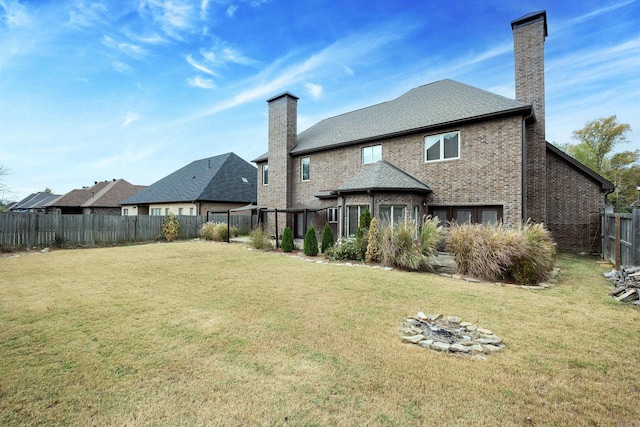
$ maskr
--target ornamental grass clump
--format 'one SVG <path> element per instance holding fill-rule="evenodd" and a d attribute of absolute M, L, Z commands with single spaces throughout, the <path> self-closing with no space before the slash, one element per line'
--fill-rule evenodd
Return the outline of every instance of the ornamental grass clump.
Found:
<path fill-rule="evenodd" d="M 448 251 L 453 254 L 458 268 L 458 273 L 491 281 L 512 280 L 519 284 L 529 284 L 538 283 L 546 279 L 552 271 L 555 260 L 555 245 L 549 233 L 542 224 L 523 223 L 513 227 L 507 227 L 500 223 L 488 225 L 466 223 L 461 225 L 453 224 L 448 232 L 446 240 Z"/>
<path fill-rule="evenodd" d="M 221 223 L 207 222 L 200 227 L 199 233 L 200 237 L 205 238 L 205 240 L 210 240 L 222 242 L 222 241 L 226 242 L 228 239 L 228 234 L 230 234 L 229 238 L 230 237 L 238 237 L 238 231 L 237 227 L 233 226 L 227 226 L 227 223 Z"/>
<path fill-rule="evenodd" d="M 411 220 L 406 223 L 402 222 L 393 227 L 389 224 L 383 232 L 381 243 L 380 259 L 382 264 L 389 267 L 396 267 L 400 269 L 411 271 L 428 271 L 432 270 L 432 263 L 429 257 L 423 254 L 419 243 L 414 241 L 415 229 L 415 225 Z"/>
<path fill-rule="evenodd" d="M 318 244 L 316 235 L 314 227 L 309 227 L 305 235 L 304 240 L 304 246 L 303 251 L 306 256 L 317 256 L 318 252 Z"/>
<path fill-rule="evenodd" d="M 286 227 L 283 231 L 282 238 L 282 248 L 283 252 L 292 252 L 295 248 L 293 236 L 292 231 L 290 227 Z"/>
<path fill-rule="evenodd" d="M 250 233 L 249 238 L 250 243 L 253 248 L 261 250 L 273 250 L 273 244 L 271 241 L 269 233 L 260 226 L 253 229 Z"/>
<path fill-rule="evenodd" d="M 436 217 L 427 216 L 423 222 L 420 234 L 420 243 L 422 254 L 429 257 L 432 257 L 443 240 L 445 235 L 445 228 L 440 224 L 440 220 Z"/>

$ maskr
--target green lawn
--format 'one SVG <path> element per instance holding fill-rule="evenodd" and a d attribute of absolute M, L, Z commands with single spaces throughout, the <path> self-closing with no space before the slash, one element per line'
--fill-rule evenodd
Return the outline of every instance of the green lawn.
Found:
<path fill-rule="evenodd" d="M 251 251 L 241 245 L 192 241 L 97 249 L 61 250 L 0 258 L 0 425 L 213 425 L 300 426 L 369 425 L 392 426 L 437 425 L 636 425 L 640 419 L 640 307 L 615 303 L 608 295 L 608 285 L 594 259 L 563 255 L 558 258 L 563 280 L 551 290 L 539 291 L 461 281 L 433 275 L 313 263 L 274 253 Z M 397 333 L 403 319 L 420 311 L 458 316 L 500 334 L 508 348 L 483 362 L 439 353 L 402 343 Z"/>

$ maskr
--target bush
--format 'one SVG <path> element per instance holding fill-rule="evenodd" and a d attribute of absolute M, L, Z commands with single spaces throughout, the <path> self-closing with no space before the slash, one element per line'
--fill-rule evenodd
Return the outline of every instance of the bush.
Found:
<path fill-rule="evenodd" d="M 447 236 L 447 249 L 453 253 L 459 273 L 491 281 L 502 280 L 514 280 L 519 284 L 529 284 L 538 283 L 546 279 L 552 271 L 555 260 L 555 245 L 549 232 L 540 224 L 527 223 L 508 228 L 501 224 L 490 225 L 472 224 L 467 223 L 462 225 L 452 225 Z"/>
<path fill-rule="evenodd" d="M 163 220 L 162 229 L 162 234 L 167 241 L 170 242 L 174 240 L 178 237 L 179 233 L 180 227 L 179 221 L 178 221 L 173 213 L 169 213 L 169 215 Z"/>
<path fill-rule="evenodd" d="M 207 222 L 201 226 L 199 231 L 199 235 L 207 240 L 220 241 L 226 242 L 228 240 L 227 235 L 229 231 L 231 237 L 238 237 L 238 231 L 237 227 L 233 226 L 227 227 L 227 223 L 219 223 Z"/>
<path fill-rule="evenodd" d="M 285 227 L 283 231 L 282 238 L 282 248 L 283 252 L 291 252 L 295 249 L 292 231 L 291 231 L 290 227 Z"/>
<path fill-rule="evenodd" d="M 370 223 L 368 235 L 368 239 L 367 249 L 365 254 L 365 258 L 367 262 L 380 262 L 380 253 L 381 249 L 380 244 L 380 235 L 378 227 L 378 223 L 377 218 L 373 217 Z"/>
<path fill-rule="evenodd" d="M 414 234 L 415 226 L 413 221 L 397 224 L 394 228 L 390 225 L 384 229 L 381 245 L 380 259 L 384 266 L 395 267 L 405 270 L 414 271 L 428 271 L 432 270 L 432 265 L 428 256 L 423 254 L 419 244 L 414 241 Z"/>
<path fill-rule="evenodd" d="M 331 248 L 333 247 L 335 242 L 333 232 L 331 228 L 328 224 L 325 224 L 324 228 L 323 228 L 321 244 L 321 252 L 324 254 Z"/>
<path fill-rule="evenodd" d="M 255 249 L 264 250 L 273 250 L 273 245 L 270 238 L 269 233 L 263 230 L 262 227 L 259 226 L 255 228 L 250 232 L 250 243 Z"/>
<path fill-rule="evenodd" d="M 304 254 L 308 256 L 317 256 L 318 252 L 318 246 L 317 239 L 314 227 L 309 227 L 305 235 L 304 240 Z"/>
<path fill-rule="evenodd" d="M 433 218 L 428 215 L 423 222 L 420 238 L 421 253 L 431 258 L 443 240 L 445 235 L 445 231 L 437 217 Z"/>
<path fill-rule="evenodd" d="M 350 238 L 348 239 L 339 239 L 332 248 L 328 249 L 325 254 L 328 258 L 339 261 L 345 261 L 349 260 L 360 261 L 362 260 L 360 248 L 360 244 L 358 242 L 355 238 Z"/>

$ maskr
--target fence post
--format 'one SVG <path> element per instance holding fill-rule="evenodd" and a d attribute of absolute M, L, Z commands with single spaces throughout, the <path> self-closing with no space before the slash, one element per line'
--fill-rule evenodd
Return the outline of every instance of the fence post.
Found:
<path fill-rule="evenodd" d="M 640 187 L 637 187 L 638 191 L 638 199 L 631 205 L 632 209 L 632 261 L 634 266 L 640 266 Z"/>

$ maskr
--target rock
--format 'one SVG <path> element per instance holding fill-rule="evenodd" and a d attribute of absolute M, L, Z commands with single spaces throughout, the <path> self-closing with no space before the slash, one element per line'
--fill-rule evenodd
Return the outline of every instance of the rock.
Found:
<path fill-rule="evenodd" d="M 480 338 L 476 340 L 479 344 L 488 345 L 493 345 L 498 344 L 502 341 L 497 339 Z"/>
<path fill-rule="evenodd" d="M 455 324 L 459 324 L 460 323 L 462 319 L 459 317 L 453 316 L 450 316 L 446 318 L 449 323 Z"/>
<path fill-rule="evenodd" d="M 501 349 L 497 346 L 489 344 L 482 345 L 486 351 L 490 353 L 496 352 L 500 350 Z"/>
<path fill-rule="evenodd" d="M 455 352 L 467 353 L 471 351 L 472 350 L 468 347 L 458 343 L 450 345 L 449 350 Z"/>
<path fill-rule="evenodd" d="M 391 271 L 394 269 L 391 267 L 384 267 L 384 269 L 382 270 L 387 271 Z"/>
<path fill-rule="evenodd" d="M 424 335 L 420 334 L 416 335 L 410 336 L 403 336 L 402 338 L 403 342 L 415 344 L 426 338 Z"/>
<path fill-rule="evenodd" d="M 479 283 L 482 282 L 478 279 L 470 277 L 464 277 L 463 280 L 464 280 L 471 283 Z"/>
<path fill-rule="evenodd" d="M 480 353 L 484 352 L 484 349 L 482 345 L 476 344 L 474 344 L 469 347 L 472 352 L 477 353 L 479 352 Z"/>
<path fill-rule="evenodd" d="M 416 318 L 423 320 L 426 320 L 427 318 L 427 316 L 421 311 L 417 313 Z"/>
<path fill-rule="evenodd" d="M 427 317 L 428 320 L 434 322 L 432 321 L 440 320 L 438 319 L 442 318 L 442 314 L 428 314 Z"/>
<path fill-rule="evenodd" d="M 465 321 L 464 322 L 460 322 L 460 326 L 465 328 L 469 326 L 472 326 L 473 324 L 473 323 Z"/>
<path fill-rule="evenodd" d="M 493 335 L 493 332 L 487 329 L 478 327 L 480 328 L 477 328 L 477 332 L 484 335 Z"/>
<path fill-rule="evenodd" d="M 418 343 L 419 346 L 425 348 L 431 348 L 431 347 L 434 342 L 433 340 L 429 339 L 427 340 L 423 340 Z"/>
<path fill-rule="evenodd" d="M 472 324 L 472 325 L 466 327 L 466 330 L 470 332 L 477 331 L 478 327 Z"/>
<path fill-rule="evenodd" d="M 449 351 L 450 345 L 445 343 L 439 342 L 434 342 L 431 346 L 432 349 L 440 351 Z"/>

